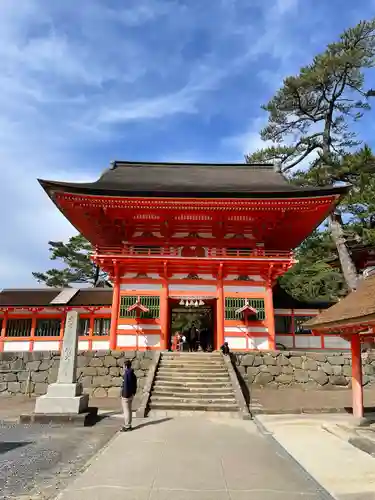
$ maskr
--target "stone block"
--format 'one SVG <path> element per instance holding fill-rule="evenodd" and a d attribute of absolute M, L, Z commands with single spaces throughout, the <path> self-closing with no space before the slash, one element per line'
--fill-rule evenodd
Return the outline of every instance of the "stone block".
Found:
<path fill-rule="evenodd" d="M 256 375 L 247 374 L 247 384 L 250 385 L 254 382 L 255 376 Z"/>
<path fill-rule="evenodd" d="M 98 367 L 96 368 L 97 374 L 98 375 L 102 376 L 110 374 L 109 373 L 109 367 L 104 366 L 102 367 Z"/>
<path fill-rule="evenodd" d="M 103 358 L 109 354 L 111 352 L 109 351 L 103 350 L 99 350 L 97 351 L 93 351 L 94 353 L 94 357 L 97 358 Z"/>
<path fill-rule="evenodd" d="M 323 370 L 319 369 L 320 370 L 309 372 L 309 374 L 310 378 L 317 382 L 318 384 L 322 386 L 327 384 L 329 379 L 328 376 Z"/>
<path fill-rule="evenodd" d="M 138 377 L 136 378 L 141 378 L 145 377 L 145 372 L 142 370 L 136 370 L 134 371 L 136 376 Z"/>
<path fill-rule="evenodd" d="M 33 361 L 29 361 L 26 366 L 28 370 L 33 371 L 37 371 L 39 368 L 41 364 L 41 361 L 39 360 L 35 360 Z M 34 354 L 33 352 L 32 354 Z"/>
<path fill-rule="evenodd" d="M 364 366 L 364 373 L 368 375 L 373 375 L 375 372 L 375 367 L 369 364 L 368 364 Z"/>
<path fill-rule="evenodd" d="M 302 368 L 305 370 L 314 371 L 318 370 L 318 363 L 314 360 L 307 359 L 302 362 Z"/>
<path fill-rule="evenodd" d="M 302 358 L 300 357 L 293 356 L 288 360 L 290 360 L 290 364 L 295 368 L 302 368 Z"/>
<path fill-rule="evenodd" d="M 289 358 L 286 357 L 285 354 L 280 354 L 277 358 L 277 365 L 282 366 L 282 367 L 286 366 L 290 364 L 290 362 Z"/>
<path fill-rule="evenodd" d="M 293 380 L 293 375 L 291 374 L 282 374 L 278 376 L 275 379 L 276 382 L 282 384 L 290 384 Z"/>
<path fill-rule="evenodd" d="M 97 375 L 97 368 L 95 367 L 88 366 L 80 369 L 82 375 L 87 376 L 93 376 Z"/>
<path fill-rule="evenodd" d="M 260 372 L 265 372 L 270 373 L 270 369 L 269 371 L 270 366 L 266 365 L 263 365 L 259 367 Z"/>
<path fill-rule="evenodd" d="M 88 406 L 88 395 L 84 394 L 76 397 L 49 397 L 48 395 L 44 395 L 38 398 L 37 398 L 34 412 L 37 414 L 78 414 L 86 410 Z"/>
<path fill-rule="evenodd" d="M 327 361 L 332 365 L 344 365 L 344 356 L 340 355 L 338 356 L 328 356 Z"/>
<path fill-rule="evenodd" d="M 344 365 L 342 368 L 342 374 L 347 377 L 351 377 L 352 375 L 352 367 L 348 365 Z"/>
<path fill-rule="evenodd" d="M 101 387 L 96 387 L 98 388 L 95 388 L 92 394 L 93 397 L 101 398 L 102 397 L 107 397 L 107 392 L 105 388 Z"/>
<path fill-rule="evenodd" d="M 35 383 L 35 387 L 34 390 L 35 394 L 40 395 L 46 394 L 46 393 L 48 389 L 48 384 L 46 383 L 38 382 L 40 383 Z"/>
<path fill-rule="evenodd" d="M 21 386 L 19 382 L 8 382 L 7 386 L 8 384 L 7 390 L 11 393 L 19 393 L 21 389 Z"/>
<path fill-rule="evenodd" d="M 89 366 L 94 367 L 102 367 L 103 365 L 103 359 L 97 357 L 93 357 L 90 361 Z"/>
<path fill-rule="evenodd" d="M 348 380 L 342 375 L 331 375 L 329 378 L 330 383 L 335 386 L 347 386 L 348 384 Z"/>
<path fill-rule="evenodd" d="M 308 372 L 302 369 L 296 369 L 294 372 L 294 378 L 296 382 L 303 383 L 307 382 L 309 378 Z"/>
<path fill-rule="evenodd" d="M 31 380 L 35 382 L 47 382 L 48 374 L 47 370 L 42 372 L 32 372 L 31 375 Z"/>
<path fill-rule="evenodd" d="M 148 370 L 152 364 L 152 359 L 148 358 L 144 358 L 144 359 L 140 361 L 140 368 L 143 370 Z"/>
<path fill-rule="evenodd" d="M 333 365 L 332 367 L 333 371 L 333 375 L 342 375 L 343 373 L 343 366 L 339 365 Z"/>
<path fill-rule="evenodd" d="M 255 378 L 255 382 L 257 385 L 264 386 L 266 385 L 273 380 L 273 376 L 269 373 L 259 373 Z"/>
<path fill-rule="evenodd" d="M 30 394 L 34 393 L 35 385 L 33 382 L 29 382 L 29 384 L 28 385 L 27 381 L 23 381 L 20 383 L 21 387 L 20 392 L 23 394 L 27 393 Z"/>
<path fill-rule="evenodd" d="M 140 364 L 140 360 L 136 359 L 135 358 L 132 362 L 132 367 L 134 371 L 139 370 L 141 365 Z"/>
<path fill-rule="evenodd" d="M 273 366 L 277 364 L 277 362 L 276 358 L 269 354 L 268 354 L 264 356 L 264 364 L 268 366 L 273 365 Z"/>
<path fill-rule="evenodd" d="M 253 366 L 254 358 L 255 356 L 252 354 L 248 354 L 244 356 L 241 361 L 241 365 L 248 367 Z"/>
<path fill-rule="evenodd" d="M 136 356 L 136 351 L 124 351 L 124 358 L 129 359 L 134 359 Z"/>
<path fill-rule="evenodd" d="M 3 364 L 1 364 L 1 368 L 5 369 L 9 368 L 13 370 L 25 369 L 25 365 L 22 359 L 18 358 L 10 363 L 7 363 L 8 366 L 3 366 Z"/>
<path fill-rule="evenodd" d="M 246 367 L 241 365 L 236 367 L 238 374 L 241 374 L 239 375 L 244 376 L 246 373 Z"/>
<path fill-rule="evenodd" d="M 332 365 L 327 362 L 322 365 L 322 368 L 325 373 L 329 375 L 332 375 L 333 373 L 333 369 Z"/>
<path fill-rule="evenodd" d="M 121 374 L 121 370 L 118 366 L 114 367 L 113 366 L 109 368 L 109 374 L 114 377 L 120 376 Z"/>
<path fill-rule="evenodd" d="M 324 354 L 316 352 L 310 352 L 312 353 L 307 353 L 307 357 L 308 359 L 312 359 L 322 363 L 326 362 L 327 356 Z"/>
<path fill-rule="evenodd" d="M 56 382 L 58 373 L 58 369 L 54 368 L 49 371 L 47 380 L 49 384 L 54 383 Z"/>
<path fill-rule="evenodd" d="M 115 387 L 121 387 L 123 382 L 123 377 L 113 377 L 112 379 L 112 383 L 111 385 Z M 143 380 L 142 378 L 141 380 Z"/>
<path fill-rule="evenodd" d="M 278 366 L 269 366 L 268 369 L 269 369 L 269 373 L 273 376 L 279 376 L 282 372 L 282 367 Z"/>
<path fill-rule="evenodd" d="M 112 385 L 112 377 L 108 375 L 104 375 L 106 376 L 94 376 L 93 379 L 93 386 L 96 387 L 103 387 L 101 388 L 111 387 Z"/>
<path fill-rule="evenodd" d="M 15 373 L 3 373 L 5 374 L 1 374 L 1 377 L 4 382 L 15 382 L 17 381 L 17 377 Z"/>
<path fill-rule="evenodd" d="M 250 375 L 254 376 L 258 374 L 260 372 L 260 368 L 257 366 L 258 367 L 251 366 L 247 368 L 247 374 Z"/>
<path fill-rule="evenodd" d="M 263 364 L 263 360 L 262 356 L 255 356 L 254 358 L 253 365 L 254 367 L 261 366 Z"/>
<path fill-rule="evenodd" d="M 293 374 L 294 372 L 294 368 L 290 365 L 284 365 L 286 366 L 281 366 L 281 370 L 283 374 Z"/>
<path fill-rule="evenodd" d="M 52 364 L 52 360 L 50 359 L 46 359 L 42 361 L 39 367 L 39 371 L 43 371 L 48 370 L 51 368 Z"/>
<path fill-rule="evenodd" d="M 108 355 L 104 357 L 104 361 L 103 362 L 106 367 L 116 366 L 117 362 L 116 358 L 112 357 L 114 356 L 108 356 Z"/>
<path fill-rule="evenodd" d="M 80 379 L 80 382 L 83 388 L 88 388 L 92 386 L 92 377 L 90 376 L 85 376 Z"/>
<path fill-rule="evenodd" d="M 18 381 L 22 382 L 27 380 L 29 375 L 27 371 L 21 371 L 16 374 Z"/>
<path fill-rule="evenodd" d="M 117 359 L 125 357 L 124 356 L 124 355 L 122 351 L 111 351 L 111 355 L 115 358 Z"/>
<path fill-rule="evenodd" d="M 112 387 L 108 389 L 107 396 L 113 398 L 119 398 L 120 396 L 120 388 L 118 387 Z"/>
<path fill-rule="evenodd" d="M 9 385 L 5 382 L 0 382 L 0 392 L 6 391 L 8 386 Z"/>
<path fill-rule="evenodd" d="M 90 359 L 90 358 L 83 356 L 77 356 L 77 366 L 78 368 L 87 367 L 89 365 Z"/>

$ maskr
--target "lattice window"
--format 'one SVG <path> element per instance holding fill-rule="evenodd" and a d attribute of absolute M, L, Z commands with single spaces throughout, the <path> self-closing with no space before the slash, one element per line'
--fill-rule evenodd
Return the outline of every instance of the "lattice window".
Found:
<path fill-rule="evenodd" d="M 6 331 L 6 337 L 31 337 L 31 330 L 32 322 L 31 318 L 19 319 L 13 319 L 9 318 L 7 322 Z"/>
<path fill-rule="evenodd" d="M 81 336 L 87 336 L 89 335 L 90 323 L 90 319 L 88 318 L 79 318 L 78 325 L 78 335 Z"/>
<path fill-rule="evenodd" d="M 106 336 L 110 335 L 110 330 L 111 320 L 108 318 L 95 318 L 94 322 L 94 326 L 93 335 L 96 336 Z"/>
<path fill-rule="evenodd" d="M 150 310 L 147 312 L 141 312 L 139 318 L 159 318 L 160 306 L 160 296 L 140 296 L 140 302 Z M 120 318 L 135 318 L 139 313 L 134 310 L 130 312 L 127 309 L 138 301 L 138 296 L 122 296 L 120 304 Z"/>
<path fill-rule="evenodd" d="M 56 337 L 60 336 L 61 320 L 59 319 L 37 319 L 35 332 L 35 336 L 41 337 L 45 337 L 49 336 Z"/>
<path fill-rule="evenodd" d="M 236 310 L 244 306 L 247 299 L 249 305 L 258 311 L 255 317 L 258 320 L 265 320 L 265 307 L 263 299 L 255 299 L 233 298 L 227 297 L 225 300 L 225 319 L 230 320 L 236 320 L 240 319 L 240 315 L 236 314 Z"/>
<path fill-rule="evenodd" d="M 314 317 L 315 316 L 295 316 L 294 319 L 294 330 L 295 334 L 312 334 L 311 330 L 303 327 L 303 324 Z"/>

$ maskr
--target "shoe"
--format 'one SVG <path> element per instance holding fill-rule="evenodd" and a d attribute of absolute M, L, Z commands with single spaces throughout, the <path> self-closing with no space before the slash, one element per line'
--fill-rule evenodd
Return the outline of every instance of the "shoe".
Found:
<path fill-rule="evenodd" d="M 120 430 L 120 432 L 127 432 L 132 430 L 132 427 L 127 427 L 123 426 Z"/>

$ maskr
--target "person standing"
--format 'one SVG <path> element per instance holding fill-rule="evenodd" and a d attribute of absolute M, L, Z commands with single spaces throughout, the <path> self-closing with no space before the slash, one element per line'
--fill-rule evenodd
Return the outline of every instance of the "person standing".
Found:
<path fill-rule="evenodd" d="M 124 432 L 132 430 L 132 402 L 137 390 L 137 379 L 133 369 L 132 369 L 130 360 L 126 360 L 125 365 L 125 369 L 123 377 L 123 382 L 121 395 L 122 397 L 122 405 L 124 417 L 124 425 L 120 431 Z"/>

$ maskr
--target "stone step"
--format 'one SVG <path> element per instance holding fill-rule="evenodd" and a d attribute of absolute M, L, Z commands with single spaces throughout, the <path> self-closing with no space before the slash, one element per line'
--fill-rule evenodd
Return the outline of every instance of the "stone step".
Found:
<path fill-rule="evenodd" d="M 238 408 L 236 404 L 212 404 L 208 403 L 204 404 L 196 403 L 193 404 L 189 403 L 180 403 L 174 402 L 168 403 L 156 402 L 152 402 L 149 406 L 150 410 L 178 410 L 191 411 L 203 411 L 226 412 L 238 412 Z"/>
<path fill-rule="evenodd" d="M 210 381 L 204 380 L 205 381 L 189 380 L 183 380 L 174 378 L 168 379 L 160 379 L 156 378 L 154 382 L 154 388 L 159 387 L 178 387 L 201 388 L 206 388 L 210 390 L 214 388 L 226 388 L 233 387 L 229 378 L 225 380 L 214 380 Z"/>
<path fill-rule="evenodd" d="M 206 405 L 210 404 L 219 405 L 223 404 L 226 405 L 232 405 L 232 404 L 236 406 L 236 401 L 234 397 L 224 398 L 212 398 L 214 397 L 206 398 L 200 398 L 186 397 L 188 398 L 180 397 L 160 397 L 152 396 L 150 400 L 151 404 L 156 403 L 167 404 L 172 405 L 176 403 L 179 404 L 191 404 L 196 405 L 194 404 Z"/>
<path fill-rule="evenodd" d="M 198 360 L 208 360 L 206 361 L 213 360 L 222 360 L 222 356 L 218 353 L 219 354 L 197 353 L 163 353 L 161 357 L 161 359 L 174 359 L 193 360 L 191 361 Z"/>
<path fill-rule="evenodd" d="M 199 373 L 206 374 L 227 373 L 227 369 L 224 367 L 204 367 L 200 368 L 180 366 L 181 367 L 173 367 L 162 365 L 158 367 L 158 372 L 162 373 L 163 372 L 184 373 L 201 374 Z"/>
<path fill-rule="evenodd" d="M 224 392 L 214 392 L 208 391 L 202 392 L 180 391 L 172 391 L 154 390 L 152 393 L 152 398 L 160 399 L 169 398 L 186 399 L 203 400 L 205 399 L 226 400 L 228 399 L 235 400 L 233 392 L 229 390 Z"/>
<path fill-rule="evenodd" d="M 175 381 L 175 380 L 190 381 L 204 382 L 209 381 L 207 382 L 214 381 L 229 381 L 229 374 L 203 374 L 205 375 L 197 374 L 193 374 L 169 372 L 164 372 L 160 373 L 158 372 L 156 376 L 156 380 Z"/>
<path fill-rule="evenodd" d="M 154 418 L 156 419 L 170 417 L 170 418 L 185 417 L 209 418 L 213 417 L 217 418 L 230 419 L 241 419 L 242 417 L 240 412 L 236 411 L 226 411 L 222 412 L 218 411 L 212 411 L 208 412 L 199 410 L 175 410 L 171 409 L 167 410 L 160 410 L 154 409 L 149 411 L 147 416 L 150 418 Z"/>
<path fill-rule="evenodd" d="M 156 393 L 167 394 L 165 393 L 177 394 L 181 393 L 204 394 L 212 394 L 216 395 L 229 394 L 234 394 L 232 387 L 228 383 L 228 387 L 211 387 L 207 388 L 200 385 L 191 387 L 191 386 L 165 385 L 156 384 L 153 389 L 153 394 Z"/>
<path fill-rule="evenodd" d="M 182 360 L 161 360 L 158 366 L 166 366 L 175 368 L 180 367 L 191 367 L 199 369 L 200 368 L 205 368 L 214 367 L 212 368 L 221 367 L 225 367 L 224 363 L 221 360 L 217 361 L 191 361 L 193 362 Z"/>

